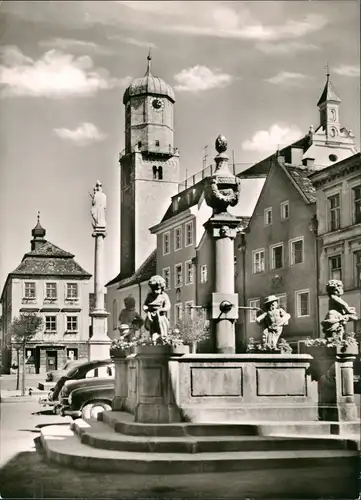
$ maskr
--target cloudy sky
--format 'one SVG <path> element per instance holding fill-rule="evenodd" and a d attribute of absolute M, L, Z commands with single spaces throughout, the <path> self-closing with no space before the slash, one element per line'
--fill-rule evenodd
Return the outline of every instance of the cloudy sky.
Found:
<path fill-rule="evenodd" d="M 325 81 L 325 68 L 328 61 L 332 80 L 342 100 L 341 114 L 343 125 L 352 129 L 358 139 L 360 134 L 359 69 L 359 5 L 358 1 L 243 2 L 63 1 L 20 2 L 3 0 L 0 6 L 0 228 L 0 288 L 29 248 L 30 231 L 34 227 L 38 210 L 50 241 L 75 254 L 78 262 L 92 273 L 93 251 L 89 211 L 89 192 L 97 178 L 101 179 L 108 198 L 107 281 L 119 272 L 119 168 L 117 156 L 124 146 L 124 114 L 122 95 L 130 79 L 145 74 L 148 46 L 153 48 L 153 74 L 163 78 L 174 87 L 176 94 L 175 146 L 180 149 L 182 177 L 201 170 L 204 145 L 209 145 L 209 159 L 213 159 L 215 138 L 220 132 L 226 136 L 237 163 L 247 165 L 272 153 L 278 145 L 285 145 L 306 133 L 310 125 L 318 125 L 317 102 Z"/>

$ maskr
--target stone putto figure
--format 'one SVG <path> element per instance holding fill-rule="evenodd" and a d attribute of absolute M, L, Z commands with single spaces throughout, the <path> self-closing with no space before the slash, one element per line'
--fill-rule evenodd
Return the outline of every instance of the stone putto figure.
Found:
<path fill-rule="evenodd" d="M 106 228 L 105 210 L 106 212 L 106 196 L 102 189 L 102 183 L 99 181 L 97 181 L 95 186 L 93 189 L 93 194 L 91 195 L 92 201 L 91 213 L 92 219 L 92 224 L 94 229 L 99 228 Z"/>
<path fill-rule="evenodd" d="M 273 349 L 277 349 L 278 342 L 283 330 L 283 326 L 288 324 L 288 322 L 291 317 L 292 316 L 279 306 L 278 298 L 274 295 L 267 296 L 264 301 L 265 312 L 256 318 L 257 323 L 263 325 L 263 335 L 262 342 L 264 346 Z"/>
<path fill-rule="evenodd" d="M 124 307 L 121 311 L 119 315 L 119 319 L 120 327 L 127 325 L 130 331 L 134 332 L 139 330 L 143 325 L 143 320 L 140 315 L 135 309 L 136 302 L 135 301 L 134 296 L 130 295 L 124 299 Z"/>
<path fill-rule="evenodd" d="M 345 333 L 345 326 L 348 321 L 358 319 L 355 308 L 347 304 L 341 297 L 343 294 L 343 283 L 339 280 L 330 280 L 327 285 L 326 289 L 329 299 L 329 309 L 324 320 L 321 324 L 326 338 L 332 337 L 339 340 L 343 340 Z"/>
<path fill-rule="evenodd" d="M 151 277 L 148 283 L 150 290 L 144 302 L 143 309 L 146 313 L 145 328 L 148 330 L 151 337 L 154 342 L 160 337 L 164 338 L 168 336 L 169 323 L 167 314 L 171 306 L 168 295 L 164 292 L 166 284 L 164 278 L 156 274 L 155 276 Z"/>

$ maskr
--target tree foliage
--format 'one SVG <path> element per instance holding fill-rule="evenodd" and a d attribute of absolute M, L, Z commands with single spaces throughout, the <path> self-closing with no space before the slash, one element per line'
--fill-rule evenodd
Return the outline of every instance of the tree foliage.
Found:
<path fill-rule="evenodd" d="M 175 335 L 179 336 L 185 344 L 197 343 L 207 339 L 210 333 L 209 324 L 204 317 L 203 311 L 200 311 L 195 309 L 192 316 L 187 314 L 177 323 L 176 327 L 173 332 Z"/>
<path fill-rule="evenodd" d="M 10 330 L 13 342 L 24 345 L 34 337 L 43 327 L 43 320 L 40 316 L 35 313 L 23 313 L 18 317 L 14 318 Z"/>

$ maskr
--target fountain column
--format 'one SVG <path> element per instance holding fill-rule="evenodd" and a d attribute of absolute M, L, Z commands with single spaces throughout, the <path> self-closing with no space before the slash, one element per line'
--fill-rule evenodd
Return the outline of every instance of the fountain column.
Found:
<path fill-rule="evenodd" d="M 236 228 L 240 225 L 241 218 L 228 213 L 228 206 L 234 206 L 238 203 L 240 186 L 239 181 L 228 169 L 227 142 L 223 136 L 219 136 L 216 141 L 215 146 L 218 154 L 215 158 L 216 165 L 215 174 L 207 178 L 205 190 L 205 198 L 207 203 L 213 210 L 211 218 L 205 223 L 205 227 L 209 234 L 214 240 L 215 266 L 215 291 L 212 295 L 212 317 L 215 327 L 215 337 L 214 341 L 216 353 L 235 354 L 235 334 L 234 323 L 238 316 L 238 295 L 234 293 L 234 240 L 236 236 Z"/>

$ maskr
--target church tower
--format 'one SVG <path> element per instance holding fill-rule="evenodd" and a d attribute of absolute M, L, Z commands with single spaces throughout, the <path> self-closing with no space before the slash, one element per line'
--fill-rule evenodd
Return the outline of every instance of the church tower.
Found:
<path fill-rule="evenodd" d="M 328 139 L 333 139 L 339 136 L 341 127 L 340 124 L 339 107 L 341 100 L 336 93 L 331 83 L 330 78 L 330 74 L 327 70 L 326 83 L 324 89 L 320 98 L 317 104 L 319 108 L 320 114 L 320 126 L 322 126 Z"/>
<path fill-rule="evenodd" d="M 121 249 L 120 270 L 122 278 L 133 274 L 156 247 L 156 237 L 150 233 L 148 228 L 160 222 L 169 204 L 170 198 L 177 193 L 179 178 L 179 157 L 178 150 L 174 148 L 174 110 L 175 96 L 172 88 L 165 82 L 151 73 L 151 54 L 147 59 L 147 69 L 144 77 L 135 79 L 125 91 L 123 98 L 125 109 L 125 148 L 119 156 L 121 178 L 120 215 L 120 245 Z"/>

